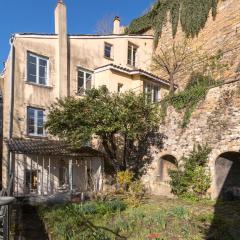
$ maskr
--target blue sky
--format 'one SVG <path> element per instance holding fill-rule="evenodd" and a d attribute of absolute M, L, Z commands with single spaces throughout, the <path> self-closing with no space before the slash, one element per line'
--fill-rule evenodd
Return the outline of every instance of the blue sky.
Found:
<path fill-rule="evenodd" d="M 1 8 L 0 21 L 1 25 L 0 32 L 0 70 L 2 70 L 3 62 L 7 57 L 9 49 L 9 39 L 11 34 L 19 32 L 53 33 L 54 29 L 54 10 L 57 0 L 0 0 L 0 10 Z M 133 19 L 143 14 L 155 0 L 65 0 L 68 12 L 68 32 L 73 34 L 82 33 L 84 34 L 89 33 L 95 33 L 96 29 L 96 25 L 99 20 L 112 16 L 116 15 L 120 16 L 123 25 L 127 25 Z"/>

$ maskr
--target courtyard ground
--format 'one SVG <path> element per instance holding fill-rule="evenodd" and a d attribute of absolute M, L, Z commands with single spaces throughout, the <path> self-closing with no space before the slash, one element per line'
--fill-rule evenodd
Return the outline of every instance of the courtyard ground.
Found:
<path fill-rule="evenodd" d="M 125 203 L 119 200 L 99 202 L 88 202 L 84 204 L 73 203 L 69 204 L 50 206 L 42 206 L 38 207 L 38 212 L 46 227 L 51 239 L 64 240 L 78 240 L 76 239 L 99 240 L 121 239 L 138 240 L 152 239 L 161 240 L 198 240 L 202 239 L 217 240 L 240 240 L 240 202 L 236 201 L 228 202 L 214 201 L 205 201 L 195 202 L 178 199 L 171 199 L 153 196 L 144 199 L 144 202 L 137 206 L 133 206 Z"/>

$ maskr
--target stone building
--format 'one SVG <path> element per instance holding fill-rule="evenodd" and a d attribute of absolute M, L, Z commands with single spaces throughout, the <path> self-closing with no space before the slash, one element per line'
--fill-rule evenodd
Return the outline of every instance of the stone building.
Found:
<path fill-rule="evenodd" d="M 36 195 L 47 195 L 68 189 L 80 192 L 91 190 L 100 191 L 102 187 L 102 175 L 104 155 L 89 146 L 84 146 L 76 152 L 62 142 L 51 138 L 44 129 L 43 125 L 47 115 L 48 107 L 58 98 L 69 96 L 82 97 L 87 89 L 104 85 L 112 92 L 119 92 L 133 89 L 140 92 L 145 91 L 151 92 L 153 101 L 158 101 L 169 88 L 169 82 L 151 73 L 150 68 L 153 50 L 153 35 L 127 35 L 123 33 L 123 29 L 117 16 L 114 20 L 113 34 L 107 35 L 68 35 L 67 28 L 66 5 L 59 0 L 55 10 L 55 34 L 23 33 L 15 33 L 10 40 L 11 48 L 4 70 L 1 76 L 1 87 L 3 102 L 3 137 L 4 141 L 2 159 L 2 182 L 4 187 L 13 185 L 13 192 L 15 196 Z"/>

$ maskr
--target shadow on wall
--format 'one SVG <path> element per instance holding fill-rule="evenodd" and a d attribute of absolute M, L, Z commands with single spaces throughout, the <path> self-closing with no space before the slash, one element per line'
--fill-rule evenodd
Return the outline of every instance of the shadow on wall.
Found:
<path fill-rule="evenodd" d="M 206 239 L 211 240 L 240 240 L 240 152 L 225 152 L 218 157 L 215 164 L 216 188 L 217 188 L 218 196 L 214 209 L 214 214 L 211 225 L 208 230 L 206 234 Z"/>

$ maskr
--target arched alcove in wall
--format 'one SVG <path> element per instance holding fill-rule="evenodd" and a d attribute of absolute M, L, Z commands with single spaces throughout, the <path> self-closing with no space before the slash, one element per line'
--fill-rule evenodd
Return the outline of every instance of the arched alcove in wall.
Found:
<path fill-rule="evenodd" d="M 216 189 L 219 197 L 224 199 L 227 200 L 240 199 L 240 153 L 231 151 L 229 152 L 225 152 L 218 156 L 215 163 L 215 179 Z"/>
<path fill-rule="evenodd" d="M 176 169 L 176 167 L 177 159 L 172 155 L 166 154 L 168 155 L 163 155 L 160 159 L 159 167 L 159 171 L 160 181 L 163 182 L 168 182 L 170 179 L 168 172 L 171 169 Z"/>

